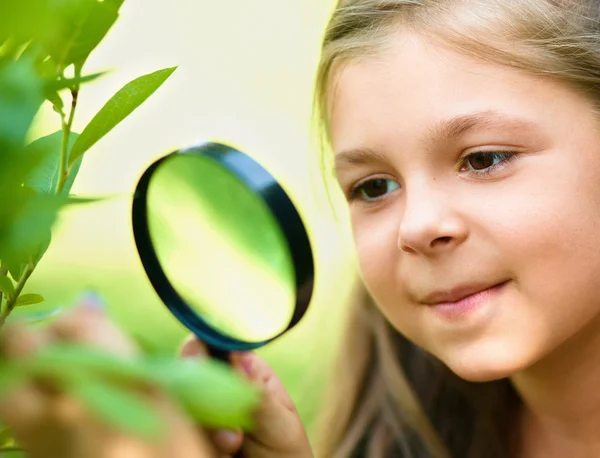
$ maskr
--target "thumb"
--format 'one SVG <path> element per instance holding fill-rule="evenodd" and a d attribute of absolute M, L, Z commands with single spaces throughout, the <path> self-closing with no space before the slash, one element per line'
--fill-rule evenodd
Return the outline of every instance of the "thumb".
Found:
<path fill-rule="evenodd" d="M 244 453 L 248 456 L 258 456 L 262 458 L 283 456 L 306 457 L 312 456 L 308 439 L 305 430 L 292 399 L 282 382 L 275 372 L 264 360 L 254 353 L 250 352 L 234 353 L 230 357 L 232 366 L 239 370 L 251 381 L 260 387 L 264 394 L 262 404 L 255 414 L 255 429 L 246 438 L 244 445 Z"/>

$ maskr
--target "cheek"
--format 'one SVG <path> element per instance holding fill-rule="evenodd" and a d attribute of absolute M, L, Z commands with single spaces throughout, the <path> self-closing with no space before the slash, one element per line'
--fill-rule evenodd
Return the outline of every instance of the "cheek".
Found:
<path fill-rule="evenodd" d="M 504 264 L 515 276 L 519 305 L 506 311 L 507 320 L 500 322 L 505 326 L 520 330 L 523 352 L 533 352 L 530 356 L 534 359 L 548 352 L 592 322 L 600 312 L 600 302 L 598 295 L 600 280 L 600 179 L 598 172 L 600 164 L 582 160 L 580 164 L 588 164 L 588 168 L 571 163 L 565 163 L 555 169 L 541 168 L 537 170 L 539 179 L 529 181 L 529 186 L 523 185 L 509 194 L 521 197 L 508 200 L 507 211 L 497 212 L 488 233 Z M 515 335 L 506 334 L 506 339 L 517 339 Z M 499 328 L 499 335 L 506 332 Z M 570 174 L 563 173 L 568 169 Z"/>
<path fill-rule="evenodd" d="M 597 202 L 577 202 L 575 195 L 569 199 L 541 202 L 537 210 L 522 215 L 523 226 L 510 237 L 513 243 L 507 248 L 508 254 L 514 260 L 513 264 L 517 273 L 518 284 L 525 295 L 535 298 L 546 319 L 566 320 L 563 324 L 582 318 L 589 313 L 595 313 L 598 306 L 598 288 L 600 276 L 600 208 Z"/>
<path fill-rule="evenodd" d="M 376 296 L 381 289 L 389 289 L 394 279 L 398 263 L 397 233 L 398 229 L 398 222 L 389 211 L 368 215 L 360 211 L 356 211 L 351 214 L 354 237 L 361 275 L 365 284 L 372 295 Z"/>
<path fill-rule="evenodd" d="M 383 314 L 399 331 L 410 338 L 414 333 L 412 324 L 415 320 L 402 288 L 401 275 L 401 253 L 397 245 L 399 223 L 396 212 L 385 210 L 376 215 L 353 217 L 353 230 L 361 277 L 368 291 Z"/>

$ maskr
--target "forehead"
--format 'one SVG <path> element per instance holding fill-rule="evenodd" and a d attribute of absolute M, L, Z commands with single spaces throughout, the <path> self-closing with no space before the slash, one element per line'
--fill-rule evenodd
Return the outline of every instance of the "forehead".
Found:
<path fill-rule="evenodd" d="M 334 91 L 331 101 L 330 120 L 331 137 L 335 151 L 368 145 L 373 148 L 390 141 L 405 141 L 425 137 L 439 121 L 477 113 L 495 112 L 507 117 L 511 116 L 539 121 L 574 96 L 556 82 L 500 65 L 483 62 L 415 36 L 394 36 L 385 50 L 370 58 L 347 62 L 339 66 L 332 79 Z"/>

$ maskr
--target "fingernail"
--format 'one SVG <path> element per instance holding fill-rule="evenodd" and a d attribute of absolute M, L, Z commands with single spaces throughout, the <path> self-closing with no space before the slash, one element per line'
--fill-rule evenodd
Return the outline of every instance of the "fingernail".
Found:
<path fill-rule="evenodd" d="M 216 439 L 219 443 L 219 444 L 225 448 L 232 448 L 236 446 L 239 439 L 239 433 L 235 431 L 223 429 L 216 432 Z"/>
<path fill-rule="evenodd" d="M 78 307 L 99 313 L 105 313 L 105 305 L 104 301 L 99 294 L 94 291 L 85 291 L 80 297 L 78 303 Z"/>

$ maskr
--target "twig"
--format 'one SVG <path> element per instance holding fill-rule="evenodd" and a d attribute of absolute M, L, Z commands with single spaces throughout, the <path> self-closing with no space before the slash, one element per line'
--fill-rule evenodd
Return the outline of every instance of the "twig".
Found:
<path fill-rule="evenodd" d="M 2 276 L 6 276 L 8 272 L 8 270 L 5 266 L 3 261 L 0 266 L 0 277 Z M 2 307 L 3 293 L 4 292 L 0 291 L 0 312 L 2 309 Z"/>
<path fill-rule="evenodd" d="M 68 155 L 69 151 L 69 139 L 73 122 L 78 100 L 79 88 L 80 87 L 77 82 L 71 91 L 72 100 L 68 120 L 65 121 L 65 117 L 64 113 L 61 113 L 62 123 L 62 137 L 61 154 L 59 166 L 59 177 L 57 185 L 56 194 L 60 195 L 64 188 L 67 179 L 69 175 Z M 81 66 L 75 66 L 75 78 L 78 79 L 81 75 Z"/>
<path fill-rule="evenodd" d="M 2 328 L 6 321 L 6 320 L 14 308 L 19 296 L 25 285 L 25 284 L 33 272 L 35 268 L 35 264 L 31 261 L 26 267 L 23 273 L 16 286 L 13 294 L 9 297 L 6 305 L 0 314 L 0 328 Z"/>

